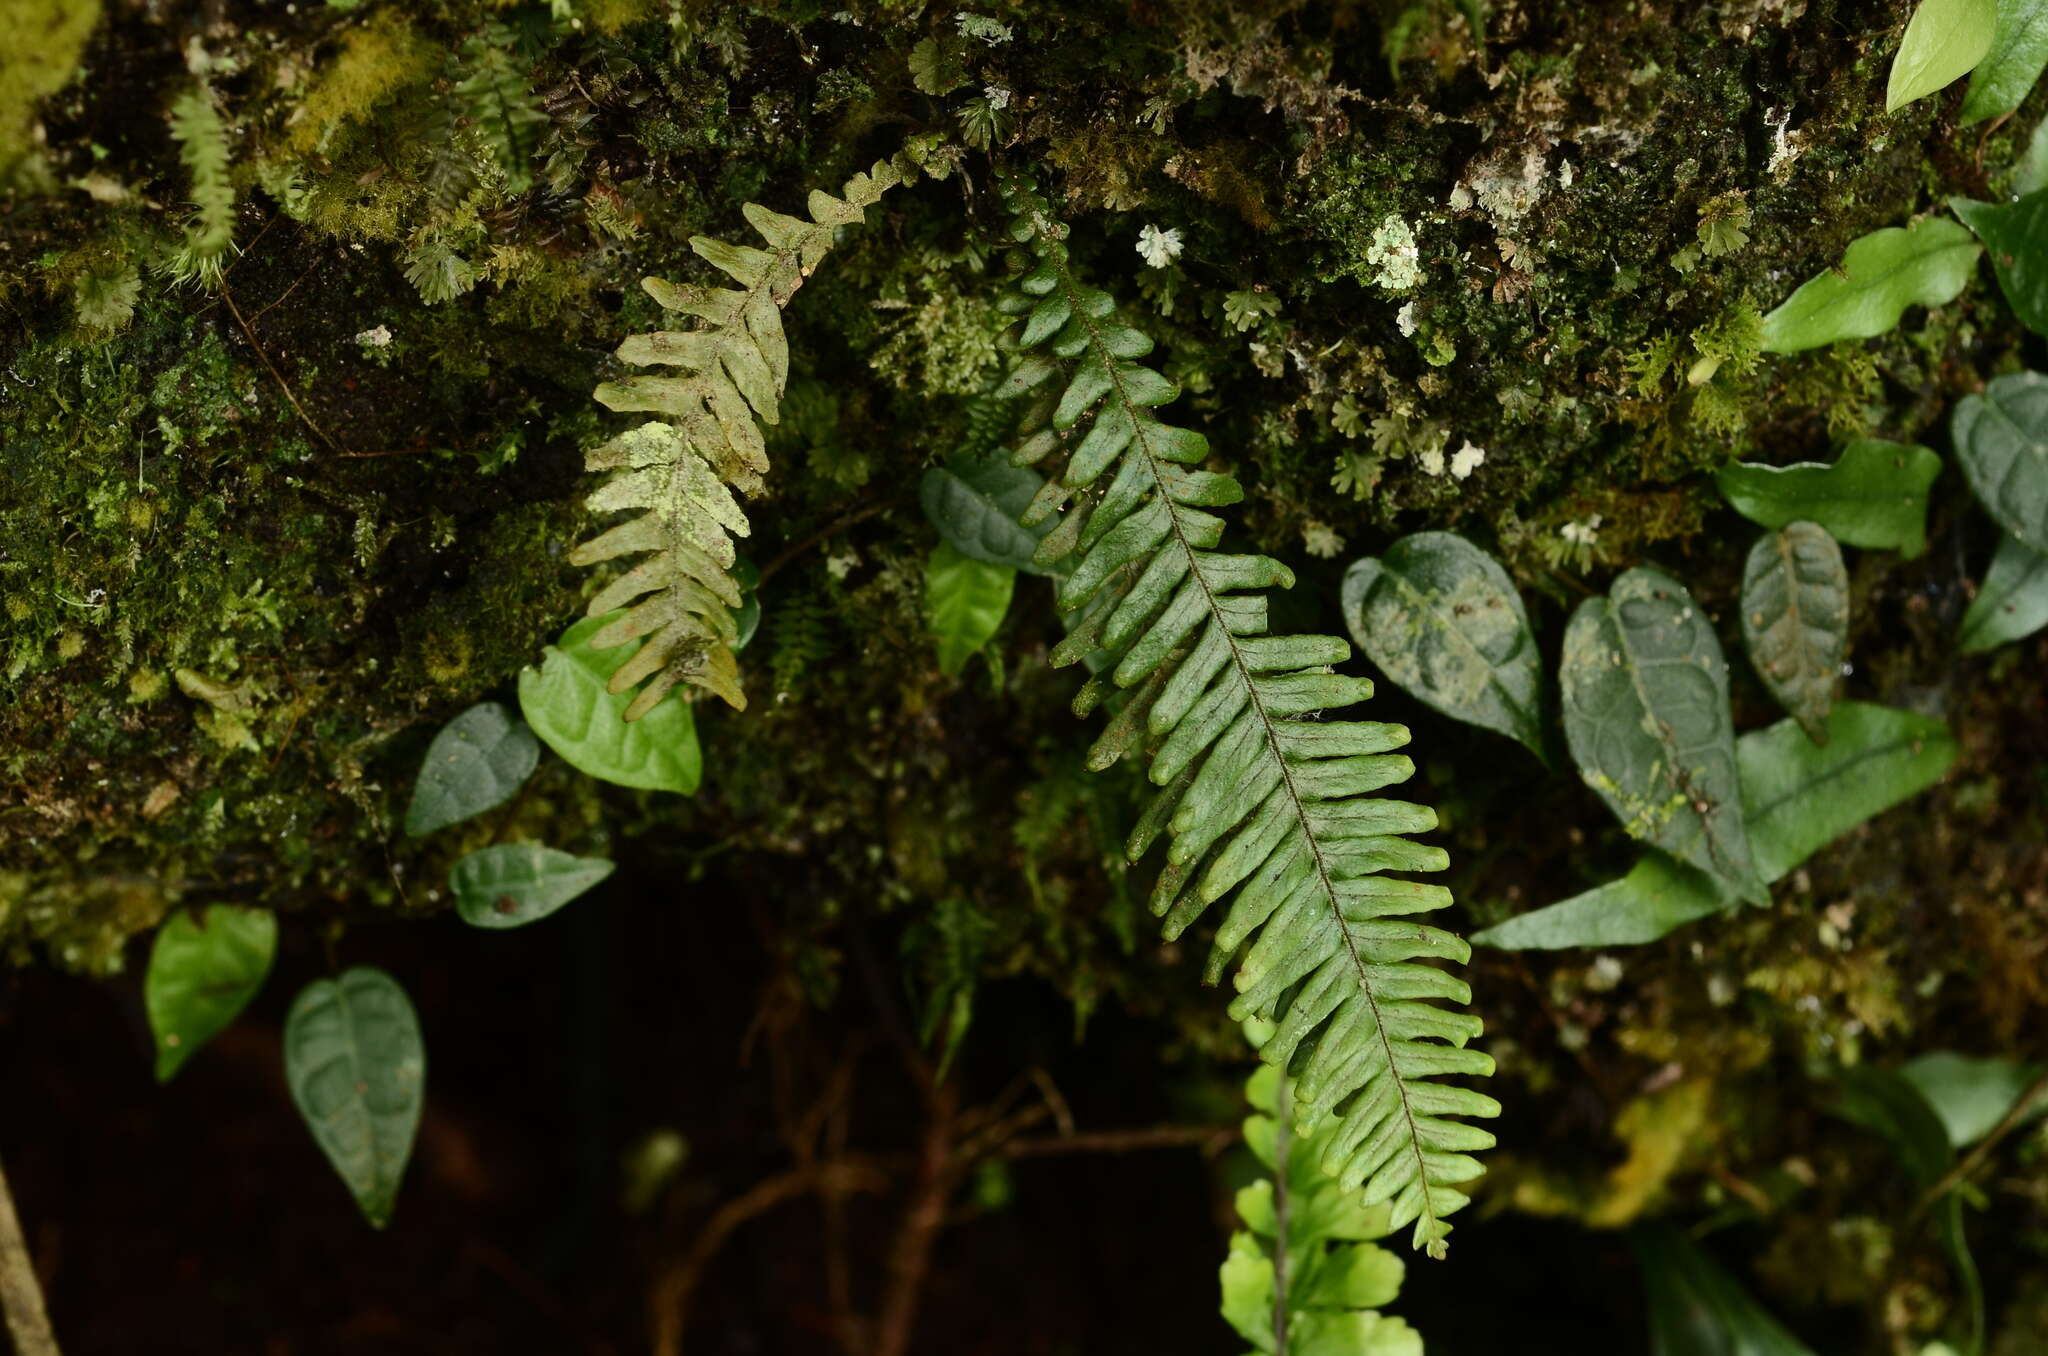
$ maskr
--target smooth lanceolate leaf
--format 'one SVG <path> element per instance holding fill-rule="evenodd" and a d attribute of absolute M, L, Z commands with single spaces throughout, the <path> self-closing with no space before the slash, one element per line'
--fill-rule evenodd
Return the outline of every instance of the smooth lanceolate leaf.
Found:
<path fill-rule="evenodd" d="M 1050 517 L 1029 528 L 1018 522 L 1045 481 L 1037 472 L 1012 464 L 1006 450 L 998 446 L 983 451 L 969 449 L 950 458 L 944 465 L 927 470 L 920 484 L 920 499 L 927 517 L 955 552 L 978 561 L 1038 574 L 1046 572 L 1032 560 L 1039 542 L 1056 524 Z"/>
<path fill-rule="evenodd" d="M 1752 861 L 1742 815 L 1725 660 L 1707 617 L 1680 583 L 1657 570 L 1641 566 L 1619 577 L 1606 599 L 1589 599 L 1575 612 L 1566 634 L 1561 675 L 1564 724 L 1571 751 L 1585 780 L 1613 810 L 1627 832 L 1726 882 L 1742 897 L 1760 901 L 1766 896 Z"/>
<path fill-rule="evenodd" d="M 629 646 L 593 651 L 589 642 L 612 618 L 592 616 L 569 628 L 556 646 L 545 649 L 541 669 L 522 669 L 518 686 L 522 714 L 535 733 L 570 764 L 589 775 L 623 786 L 693 793 L 701 780 L 701 758 L 691 704 L 681 701 L 663 702 L 634 723 L 624 720 L 630 695 L 608 691 L 610 675 L 634 652 Z"/>
<path fill-rule="evenodd" d="M 277 935 L 276 915 L 265 909 L 216 904 L 200 910 L 180 909 L 167 918 L 156 935 L 144 986 L 145 1005 L 156 1042 L 156 1079 L 166 1083 L 193 1053 L 232 1022 L 260 990 L 274 957 Z"/>
<path fill-rule="evenodd" d="M 1986 650 L 2025 637 L 2048 624 L 2048 555 L 2037 551 L 2018 538 L 2008 535 L 2002 537 L 1987 575 L 1963 619 L 1958 642 L 1959 649 L 1966 653 Z"/>
<path fill-rule="evenodd" d="M 1508 735 L 1543 757 L 1540 705 L 1540 659 L 1523 604 L 1505 570 L 1489 555 L 1455 533 L 1427 532 L 1403 538 L 1388 549 L 1384 559 L 1362 558 L 1343 577 L 1342 604 L 1350 634 L 1376 665 L 1395 682 L 1444 714 Z"/>
<path fill-rule="evenodd" d="M 2004 529 L 2038 552 L 2048 552 L 2048 377 L 2028 371 L 1995 378 L 1981 394 L 1967 396 L 1958 404 L 1951 421 L 1952 438 L 1967 479 L 1983 506 Z"/>
<path fill-rule="evenodd" d="M 2038 334 L 2048 334 L 2048 192 L 2038 192 L 2009 204 L 1992 204 L 1958 197 L 1949 199 L 1952 210 L 1971 228 L 1987 248 L 2003 295 L 2023 324 Z"/>
<path fill-rule="evenodd" d="M 948 677 L 959 675 L 969 657 L 980 650 L 993 636 L 1006 616 L 1013 594 L 1016 571 L 1009 566 L 989 563 L 960 554 L 949 542 L 942 542 L 929 556 L 926 573 L 926 609 L 932 635 L 937 640 L 940 669 Z"/>
<path fill-rule="evenodd" d="M 1815 744 L 1792 719 L 1743 735 L 1737 744 L 1744 812 L 1757 867 L 1766 881 L 1776 881 L 1835 838 L 1941 780 L 1953 762 L 1958 748 L 1943 721 L 1909 711 L 1860 702 L 1844 702 L 1829 713 L 1826 744 Z"/>
<path fill-rule="evenodd" d="M 1717 473 L 1717 484 L 1732 506 L 1756 523 L 1776 530 L 1801 519 L 1819 524 L 1840 542 L 1868 549 L 1895 549 L 1912 559 L 1925 549 L 1925 524 L 1928 490 L 1941 468 L 1941 458 L 1926 447 L 1865 439 L 1848 444 L 1834 464 L 1800 463 L 1780 468 L 1745 462 L 1730 463 Z"/>
<path fill-rule="evenodd" d="M 461 918 L 472 926 L 488 929 L 514 928 L 543 919 L 607 878 L 615 870 L 615 863 L 603 858 L 582 858 L 532 842 L 495 845 L 470 853 L 457 862 L 449 878 Z"/>
<path fill-rule="evenodd" d="M 1908 305 L 1939 306 L 1951 301 L 1967 286 L 1974 269 L 1979 248 L 1967 230 L 1947 218 L 1927 218 L 1905 228 L 1888 227 L 1861 237 L 1849 246 L 1839 267 L 1815 275 L 1763 319 L 1763 350 L 1769 352 L 1792 353 L 1843 340 L 1874 337 L 1896 327 Z"/>
<path fill-rule="evenodd" d="M 1994 0 L 1920 0 L 1894 57 L 1887 84 L 1886 111 L 1890 113 L 1916 99 L 1939 90 L 1971 71 L 1990 53 L 1997 29 L 1997 6 Z"/>
<path fill-rule="evenodd" d="M 1849 602 L 1849 579 L 1839 546 L 1822 527 L 1800 520 L 1758 539 L 1748 558 L 1740 603 L 1743 634 L 1753 663 L 1766 686 L 1816 742 L 1825 742 L 1827 721 L 1846 650 Z"/>
<path fill-rule="evenodd" d="M 1472 943 L 1506 949 L 1543 949 L 1639 945 L 1654 941 L 1687 923 L 1727 909 L 1739 902 L 1723 882 L 1654 849 L 1641 858 L 1626 876 L 1551 905 L 1522 914 L 1473 935 Z"/>
<path fill-rule="evenodd" d="M 1961 112 L 1963 126 L 2011 112 L 2018 108 L 2048 65 L 2048 0 L 1996 0 L 1997 17 L 1994 38 L 1989 52 L 1974 70 Z"/>
<path fill-rule="evenodd" d="M 1637 1228 L 1631 1236 L 1645 1279 L 1652 1348 L 1658 1356 L 1815 1356 L 1677 1228 L 1662 1222 Z"/>
<path fill-rule="evenodd" d="M 405 821 L 406 832 L 415 838 L 474 816 L 510 800 L 538 764 L 539 746 L 531 731 L 500 703 L 483 701 L 458 715 L 437 733 L 423 759 Z"/>
<path fill-rule="evenodd" d="M 291 1007 L 284 1033 L 286 1075 L 293 1099 L 314 1137 L 372 1225 L 381 1229 L 390 1219 L 415 1136 L 424 1098 L 426 1065 L 422 1035 L 413 1006 L 398 981 L 379 969 L 357 966 L 333 980 L 318 980 L 302 990 Z"/>

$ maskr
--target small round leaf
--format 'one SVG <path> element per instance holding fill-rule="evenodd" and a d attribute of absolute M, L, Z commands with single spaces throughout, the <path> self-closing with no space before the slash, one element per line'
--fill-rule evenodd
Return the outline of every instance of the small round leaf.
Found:
<path fill-rule="evenodd" d="M 517 927 L 543 919 L 607 878 L 615 870 L 614 862 L 599 858 L 583 858 L 535 843 L 494 845 L 469 854 L 456 863 L 449 879 L 461 917 L 472 926 L 493 930 Z"/>

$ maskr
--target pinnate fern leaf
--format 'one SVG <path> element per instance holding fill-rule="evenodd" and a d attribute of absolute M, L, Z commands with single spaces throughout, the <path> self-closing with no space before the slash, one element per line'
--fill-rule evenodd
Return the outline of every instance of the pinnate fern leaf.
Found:
<path fill-rule="evenodd" d="M 599 386 L 595 398 L 613 410 L 659 415 L 590 451 L 587 468 L 614 473 L 586 502 L 596 512 L 635 511 L 636 515 L 575 548 L 569 559 L 582 566 L 635 556 L 638 561 L 591 599 L 589 616 L 627 610 L 592 638 L 592 647 L 604 650 L 644 636 L 647 642 L 609 679 L 612 693 L 639 688 L 624 717 L 636 721 L 679 682 L 701 687 L 743 710 L 746 702 L 733 649 L 740 588 L 732 574 L 735 535 L 748 535 L 750 525 L 732 490 L 757 495 L 769 466 L 759 422 L 775 423 L 788 374 L 788 353 L 780 310 L 822 260 L 840 227 L 859 223 L 884 191 L 902 181 L 900 166 L 882 161 L 847 182 L 840 197 L 813 191 L 807 221 L 749 203 L 742 211 L 765 241 L 765 249 L 696 236 L 693 250 L 736 282 L 734 287 L 683 286 L 648 277 L 641 285 L 665 309 L 700 322 L 690 329 L 631 335 L 617 350 L 625 363 L 664 371 L 637 374 Z"/>
<path fill-rule="evenodd" d="M 1062 461 L 1024 521 L 1060 517 L 1037 551 L 1040 566 L 1062 565 L 1057 605 L 1081 619 L 1052 654 L 1055 665 L 1090 658 L 1096 673 L 1075 701 L 1077 715 L 1106 704 L 1118 708 L 1088 759 L 1099 770 L 1128 755 L 1145 756 L 1158 793 L 1126 845 L 1134 861 L 1163 835 L 1172 841 L 1151 902 L 1171 940 L 1216 902 L 1228 901 L 1207 967 L 1213 983 L 1235 960 L 1233 1018 L 1270 1029 L 1260 1055 L 1293 1079 L 1296 1126 L 1319 1134 L 1323 1166 L 1366 1204 L 1388 1203 L 1391 1229 L 1413 1225 L 1414 1245 L 1442 1256 L 1448 1215 L 1467 1202 L 1459 1187 L 1482 1171 L 1471 1152 L 1492 1146 L 1491 1134 L 1459 1118 L 1497 1115 L 1494 1099 L 1439 1077 L 1490 1074 L 1493 1060 L 1467 1045 L 1482 1030 L 1478 1018 L 1451 1006 L 1469 1002 L 1469 986 L 1433 962 L 1468 958 L 1466 942 L 1411 917 L 1450 904 L 1448 890 L 1382 873 L 1443 870 L 1446 854 L 1405 837 L 1437 826 L 1433 809 L 1371 795 L 1411 775 L 1402 726 L 1317 718 L 1370 695 L 1370 681 L 1334 672 L 1350 647 L 1337 637 L 1270 634 L 1264 589 L 1292 586 L 1292 573 L 1276 559 L 1220 551 L 1225 521 L 1211 511 L 1243 497 L 1234 477 L 1202 468 L 1210 452 L 1204 435 L 1162 422 L 1154 412 L 1179 394 L 1173 383 L 1143 362 L 1152 340 L 1118 319 L 1110 294 L 1080 282 L 1068 265 L 1064 228 L 1026 177 L 1002 179 L 1018 273 L 1000 308 L 1021 318 L 1018 362 L 998 391 L 1016 397 L 1051 388 L 1049 425 L 1027 434 L 1012 454 L 1018 462 Z"/>

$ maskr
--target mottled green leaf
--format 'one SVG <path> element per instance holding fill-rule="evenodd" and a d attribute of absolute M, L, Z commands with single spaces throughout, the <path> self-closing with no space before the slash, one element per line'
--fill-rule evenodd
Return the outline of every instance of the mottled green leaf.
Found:
<path fill-rule="evenodd" d="M 696 791 L 702 775 L 692 704 L 678 700 L 661 702 L 638 721 L 627 723 L 623 714 L 633 695 L 607 692 L 609 676 L 639 648 L 634 643 L 593 651 L 587 641 L 619 614 L 582 620 L 565 632 L 556 646 L 545 649 L 541 669 L 522 669 L 517 687 L 523 715 L 536 734 L 571 765 L 593 777 L 624 786 L 689 793 Z"/>
<path fill-rule="evenodd" d="M 926 573 L 926 608 L 931 633 L 937 641 L 941 672 L 950 677 L 959 674 L 969 657 L 991 640 L 1009 610 L 1016 571 L 1008 566 L 988 563 L 962 554 L 943 541 L 929 556 Z"/>
<path fill-rule="evenodd" d="M 1858 702 L 1844 702 L 1829 714 L 1826 744 L 1817 746 L 1792 719 L 1743 735 L 1738 742 L 1743 807 L 1756 864 L 1766 881 L 1776 881 L 1835 838 L 1941 780 L 1956 757 L 1956 744 L 1943 722 L 1911 711 Z"/>
<path fill-rule="evenodd" d="M 314 1137 L 372 1225 L 381 1229 L 390 1219 L 415 1136 L 424 1098 L 426 1065 L 422 1035 L 413 1006 L 398 982 L 379 969 L 357 966 L 333 980 L 317 980 L 300 992 L 289 1011 L 284 1036 L 285 1071 L 293 1099 Z"/>
<path fill-rule="evenodd" d="M 1815 1356 L 1735 1281 L 1674 1226 L 1660 1222 L 1636 1228 L 1631 1237 L 1644 1275 L 1652 1350 L 1659 1356 Z"/>
<path fill-rule="evenodd" d="M 1346 573 L 1342 589 L 1343 611 L 1352 637 L 1388 678 L 1446 715 L 1508 735 L 1542 756 L 1539 656 L 1523 604 L 1506 572 L 1492 557 L 1457 534 L 1430 531 L 1402 538 L 1381 559 L 1359 559 Z"/>
<path fill-rule="evenodd" d="M 1952 439 L 1970 486 L 1993 518 L 2005 529 L 2038 552 L 2048 552 L 2048 377 L 2030 371 L 1994 378 L 1980 395 L 1968 396 L 1958 403 L 1951 422 Z"/>
<path fill-rule="evenodd" d="M 1722 882 L 1661 852 L 1652 851 L 1640 859 L 1627 875 L 1557 903 L 1517 916 L 1471 936 L 1472 943 L 1506 949 L 1542 949 L 1639 945 L 1654 941 L 1687 923 L 1731 907 L 1737 901 Z"/>
<path fill-rule="evenodd" d="M 1990 50 L 1973 72 L 1961 113 L 1961 124 L 1968 125 L 2017 110 L 2048 64 L 2048 0 L 1996 0 L 1996 26 Z"/>
<path fill-rule="evenodd" d="M 613 862 L 600 858 L 583 858 L 532 842 L 493 845 L 465 855 L 453 868 L 449 880 L 462 920 L 478 928 L 497 929 L 517 927 L 543 919 L 607 878 L 616 869 Z"/>
<path fill-rule="evenodd" d="M 1997 28 L 1996 0 L 1920 0 L 1895 53 L 1887 84 L 1886 111 L 1891 112 L 1919 98 L 1942 89 L 1975 68 L 1991 51 Z"/>
<path fill-rule="evenodd" d="M 499 702 L 482 702 L 460 713 L 437 733 L 423 758 L 405 821 L 405 831 L 415 838 L 474 816 L 510 800 L 538 764 L 539 746 L 531 731 Z"/>
<path fill-rule="evenodd" d="M 1710 622 L 1682 585 L 1656 569 L 1634 568 L 1618 578 L 1606 599 L 1588 599 L 1575 613 L 1566 634 L 1561 675 L 1564 725 L 1572 754 L 1586 782 L 1609 805 L 1627 832 L 1728 883 L 1739 895 L 1761 901 L 1765 893 L 1752 862 L 1742 814 L 1728 692 L 1727 666 Z"/>
<path fill-rule="evenodd" d="M 1970 281 L 1979 249 L 1967 229 L 1947 218 L 1927 218 L 1905 228 L 1889 227 L 1863 236 L 1849 246 L 1840 265 L 1810 279 L 1763 319 L 1763 350 L 1769 352 L 1792 353 L 1843 340 L 1869 338 L 1895 328 L 1908 305 L 1940 306 L 1954 299 Z"/>
<path fill-rule="evenodd" d="M 2040 1069 L 2005 1057 L 1970 1057 L 1955 1052 L 1930 1052 L 1904 1064 L 1897 1072 L 1917 1090 L 1942 1123 L 1952 1148 L 1963 1149 L 1991 1132 L 2039 1077 Z M 2048 1098 L 2038 1098 L 2021 1113 L 2026 1120 L 2048 1112 Z"/>
<path fill-rule="evenodd" d="M 1036 573 L 1047 572 L 1032 560 L 1040 539 L 1055 526 L 1058 518 L 1050 518 L 1029 529 L 1017 522 L 1043 483 L 1043 477 L 1029 468 L 1013 465 L 1006 450 L 998 446 L 984 453 L 958 454 L 926 472 L 920 484 L 920 499 L 926 515 L 947 543 L 960 554 L 980 562 Z"/>
<path fill-rule="evenodd" d="M 1801 519 L 1819 524 L 1841 543 L 1869 549 L 1896 549 L 1910 559 L 1924 551 L 1927 491 L 1941 470 L 1941 458 L 1923 446 L 1864 439 L 1848 444 L 1834 464 L 1800 463 L 1781 468 L 1736 461 L 1717 472 L 1717 485 L 1735 509 L 1762 526 L 1777 529 Z"/>
<path fill-rule="evenodd" d="M 260 989 L 273 961 L 278 931 L 275 915 L 267 909 L 215 904 L 201 910 L 181 909 L 169 916 L 156 933 L 144 986 L 145 1005 L 156 1044 L 156 1078 L 166 1083 L 195 1051 L 232 1023 Z"/>
<path fill-rule="evenodd" d="M 2007 302 L 2024 325 L 2038 334 L 2048 334 L 2048 193 L 2036 193 L 2010 204 L 1994 204 L 1957 197 L 1949 200 L 1952 209 L 1980 239 L 1989 252 L 1994 271 Z"/>
<path fill-rule="evenodd" d="M 1822 527 L 1801 520 L 1760 538 L 1748 556 L 1740 604 L 1743 635 L 1753 663 L 1767 688 L 1816 742 L 1825 742 L 1827 721 L 1846 650 L 1849 603 L 1849 579 L 1839 546 Z"/>
<path fill-rule="evenodd" d="M 1982 651 L 2026 637 L 2048 623 L 2048 554 L 2036 551 L 2018 538 L 2003 535 L 1987 575 L 1963 619 L 1957 644 L 1964 653 Z"/>

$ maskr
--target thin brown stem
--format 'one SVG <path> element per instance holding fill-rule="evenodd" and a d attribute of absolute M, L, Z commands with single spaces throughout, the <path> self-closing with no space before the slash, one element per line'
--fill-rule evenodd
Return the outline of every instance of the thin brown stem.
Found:
<path fill-rule="evenodd" d="M 1206 1126 L 1162 1126 L 1129 1130 L 1090 1132 L 1056 1136 L 1013 1140 L 995 1150 L 995 1156 L 1011 1159 L 1089 1153 L 1117 1154 L 1158 1148 L 1199 1147 L 1211 1152 L 1227 1145 L 1237 1138 L 1238 1132 L 1230 1127 Z"/>
<path fill-rule="evenodd" d="M 1981 1140 L 1922 1195 L 1913 1208 L 1912 1217 L 1917 1218 L 1924 1214 L 1960 1183 L 1968 1178 L 1990 1155 L 2001 1141 L 2023 1121 L 2048 1092 L 2048 1070 L 2044 1070 L 2015 1100 L 2005 1114 Z"/>
<path fill-rule="evenodd" d="M 46 1311 L 42 1291 L 3 1171 L 0 1167 L 0 1311 L 4 1313 L 16 1356 L 59 1356 L 59 1348 Z"/>
<path fill-rule="evenodd" d="M 932 1251 L 946 1220 L 946 1204 L 959 1177 L 960 1165 L 952 1150 L 957 1094 L 952 1084 L 939 1081 L 929 1088 L 930 1109 L 920 1154 L 917 1183 L 901 1218 L 887 1263 L 887 1285 L 869 1356 L 903 1356 L 909 1349 Z"/>

